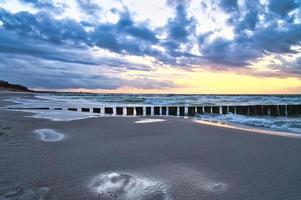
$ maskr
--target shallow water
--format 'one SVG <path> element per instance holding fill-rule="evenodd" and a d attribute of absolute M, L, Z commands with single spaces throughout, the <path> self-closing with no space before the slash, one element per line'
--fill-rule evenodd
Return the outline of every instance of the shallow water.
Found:
<path fill-rule="evenodd" d="M 154 123 L 167 121 L 164 119 L 145 119 L 136 121 L 134 122 L 138 124 L 149 123 Z"/>
<path fill-rule="evenodd" d="M 227 123 L 231 123 L 232 125 L 239 124 L 245 125 L 253 127 L 267 129 L 284 132 L 298 133 L 301 134 L 301 117 L 286 117 L 258 116 L 248 116 L 232 114 L 220 115 L 209 114 L 205 114 L 203 115 L 199 115 L 195 118 L 198 120 L 205 121 L 218 122 Z"/>
<path fill-rule="evenodd" d="M 81 119 L 98 116 L 106 116 L 103 114 L 96 114 L 91 113 L 73 112 L 67 111 L 68 106 L 78 108 L 85 107 L 89 108 L 96 107 L 102 108 L 102 113 L 104 106 L 124 106 L 169 105 L 224 105 L 238 105 L 283 104 L 301 104 L 301 95 L 157 95 L 111 94 L 89 94 L 67 93 L 61 93 L 57 94 L 51 93 L 47 93 L 43 94 L 38 94 L 35 99 L 26 98 L 26 99 L 18 97 L 10 100 L 16 103 L 15 107 L 25 107 L 29 108 L 38 107 L 62 108 L 63 110 L 58 111 L 54 110 L 27 110 L 25 111 L 34 113 L 33 117 L 42 118 L 46 118 L 55 121 L 68 121 Z M 195 117 L 200 120 L 205 120 L 236 124 L 247 125 L 247 126 L 301 134 L 301 116 L 289 117 L 255 116 L 246 116 L 229 114 L 223 115 L 206 114 Z M 140 123 L 147 123 L 151 121 L 144 121 Z"/>
<path fill-rule="evenodd" d="M 112 197 L 116 199 L 131 200 L 135 199 L 136 200 L 148 200 L 152 199 L 161 200 L 173 200 L 168 194 L 166 188 L 162 184 L 152 181 L 148 180 L 148 179 L 127 174 L 113 173 L 107 173 L 101 174 L 92 179 L 89 185 L 90 189 L 94 192 L 99 196 L 105 198 Z"/>
<path fill-rule="evenodd" d="M 63 134 L 56 131 L 52 129 L 38 129 L 34 131 L 34 132 L 38 134 L 41 140 L 47 142 L 56 142 L 60 141 L 64 139 L 64 135 Z"/>

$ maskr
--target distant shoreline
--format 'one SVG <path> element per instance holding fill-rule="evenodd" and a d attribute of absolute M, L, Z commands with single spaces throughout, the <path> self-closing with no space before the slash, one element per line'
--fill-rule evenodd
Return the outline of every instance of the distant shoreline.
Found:
<path fill-rule="evenodd" d="M 0 91 L 4 91 L 2 90 L 6 91 L 19 92 L 36 92 L 32 90 L 31 90 L 24 86 L 16 84 L 14 84 L 4 81 L 0 80 Z"/>

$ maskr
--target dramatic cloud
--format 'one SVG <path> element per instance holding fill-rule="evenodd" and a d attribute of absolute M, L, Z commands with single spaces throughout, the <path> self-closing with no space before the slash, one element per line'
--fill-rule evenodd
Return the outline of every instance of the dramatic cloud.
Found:
<path fill-rule="evenodd" d="M 222 37 L 218 37 L 212 40 L 209 39 L 210 33 L 200 38 L 200 50 L 206 58 L 219 65 L 223 65 L 228 67 L 235 66 L 246 66 L 256 59 L 261 57 L 268 53 L 294 53 L 293 46 L 300 46 L 301 38 L 301 24 L 297 23 L 293 20 L 287 21 L 276 18 L 271 18 L 269 12 L 265 13 L 262 13 L 263 8 L 259 1 L 246 1 L 244 7 L 245 10 L 241 9 L 239 14 L 238 12 L 230 14 L 230 24 L 234 29 L 234 38 L 230 40 Z M 221 4 L 226 11 L 237 11 L 237 3 L 232 3 L 236 1 L 221 1 Z M 259 15 L 262 15 L 263 20 L 259 21 Z M 287 13 L 294 8 L 290 9 L 285 9 Z M 274 3 L 271 1 L 269 5 Z M 235 16 L 235 19 L 231 18 Z"/>
<path fill-rule="evenodd" d="M 280 0 L 270 0 L 269 5 L 269 9 L 273 12 L 281 16 L 281 17 L 285 17 L 289 14 L 288 13 L 299 7 L 300 9 L 300 1 L 298 0 L 284 0 L 286 1 Z"/>
<path fill-rule="evenodd" d="M 238 6 L 237 0 L 219 0 L 219 4 L 221 8 L 225 10 L 227 12 L 229 12 L 238 11 L 239 7 Z"/>
<path fill-rule="evenodd" d="M 77 2 L 79 5 L 82 11 L 89 15 L 95 16 L 94 17 L 98 15 L 101 10 L 101 8 L 97 3 L 92 0 L 77 0 Z"/>
<path fill-rule="evenodd" d="M 0 54 L 0 73 L 5 75 L 5 80 L 15 82 L 17 79 L 20 84 L 28 85 L 28 87 L 37 87 L 44 89 L 46 88 L 51 89 L 75 89 L 79 88 L 94 89 L 116 89 L 124 87 L 143 89 L 166 88 L 176 87 L 176 85 L 170 81 L 166 81 L 154 80 L 146 78 L 120 78 L 119 76 L 125 68 L 125 67 L 120 60 L 120 65 L 113 69 L 110 61 L 105 61 L 99 66 L 76 63 L 47 60 L 42 59 L 26 55 L 27 56 L 14 55 L 16 56 L 8 56 L 5 54 Z"/>
<path fill-rule="evenodd" d="M 13 5 L 7 0 L 2 0 L 0 4 L 0 70 L 6 74 L 0 73 L 0 79 L 8 78 L 15 83 L 23 75 L 34 74 L 27 78 L 22 78 L 24 84 L 33 87 L 39 87 L 61 89 L 71 88 L 106 89 L 114 89 L 122 87 L 148 88 L 167 87 L 176 87 L 173 82 L 161 79 L 148 78 L 144 76 L 147 72 L 155 71 L 158 67 L 194 69 L 203 67 L 219 70 L 234 70 L 238 68 L 255 69 L 257 62 L 273 54 L 277 64 L 264 66 L 272 70 L 276 70 L 280 73 L 295 73 L 301 77 L 300 65 L 301 31 L 301 0 L 254 0 L 250 1 L 224 0 L 205 1 L 187 0 L 168 0 L 163 4 L 153 1 L 159 5 L 158 9 L 166 10 L 166 15 L 145 17 L 141 11 L 148 9 L 139 3 L 139 12 L 133 11 L 135 1 L 129 0 L 106 2 L 102 2 L 95 0 L 72 0 L 68 1 L 54 0 L 15 0 Z M 165 22 L 157 26 L 152 19 L 161 18 Z M 40 69 L 53 75 L 41 80 L 43 74 Z M 294 57 L 290 61 L 280 59 L 284 56 Z M 68 77 L 68 81 L 62 82 L 63 77 Z M 64 73 L 60 73 L 62 65 Z M 102 74 L 95 75 L 96 71 Z M 131 78 L 129 74 L 135 74 Z"/>

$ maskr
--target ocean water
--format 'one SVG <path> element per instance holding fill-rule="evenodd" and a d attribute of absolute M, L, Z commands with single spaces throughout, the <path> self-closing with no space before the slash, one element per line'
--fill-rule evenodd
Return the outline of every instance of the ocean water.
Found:
<path fill-rule="evenodd" d="M 67 107 L 93 107 L 116 106 L 121 106 L 174 105 L 180 106 L 201 105 L 256 105 L 301 104 L 301 95 L 173 95 L 171 94 L 167 95 L 133 94 L 89 94 L 67 93 L 41 93 L 35 95 L 36 98 L 21 99 L 21 98 L 10 99 L 16 103 L 15 107 L 40 107 L 63 108 L 63 111 L 40 111 L 38 110 L 32 111 L 36 117 L 47 118 L 54 120 L 59 120 L 63 121 L 68 120 L 73 120 L 90 117 L 95 117 L 95 114 L 91 113 L 83 113 L 66 111 Z M 257 116 L 246 116 L 230 114 L 224 115 L 205 114 L 194 117 L 196 120 L 223 123 L 228 123 L 253 127 L 278 131 L 288 132 L 301 134 L 301 116 L 287 117 Z"/>

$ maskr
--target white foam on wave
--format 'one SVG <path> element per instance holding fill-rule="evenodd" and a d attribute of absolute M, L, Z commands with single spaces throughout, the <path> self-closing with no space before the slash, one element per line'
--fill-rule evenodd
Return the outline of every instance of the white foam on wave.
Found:
<path fill-rule="evenodd" d="M 157 182 L 148 179 L 127 174 L 112 172 L 114 173 L 104 173 L 97 176 L 91 180 L 89 184 L 89 188 L 99 196 L 108 197 L 112 197 L 125 200 L 145 200 L 149 199 L 164 200 L 172 200 L 165 187 L 161 184 Z"/>
<path fill-rule="evenodd" d="M 41 140 L 47 142 L 57 142 L 63 140 L 65 136 L 63 134 L 56 131 L 52 129 L 38 129 L 33 132 L 36 133 L 40 136 L 40 138 Z"/>
<path fill-rule="evenodd" d="M 164 119 L 145 119 L 136 121 L 134 122 L 138 124 L 147 123 L 154 123 L 167 121 Z"/>
<path fill-rule="evenodd" d="M 297 128 L 295 129 L 291 128 L 287 128 L 287 131 L 274 127 L 274 130 L 270 129 L 271 130 L 264 128 L 266 127 L 259 126 L 261 127 L 256 127 L 256 125 L 253 125 L 253 126 L 246 123 L 246 124 L 236 122 L 232 123 L 227 121 L 222 121 L 211 119 L 213 120 L 207 119 L 194 119 L 195 122 L 203 124 L 221 127 L 225 128 L 229 128 L 246 131 L 251 132 L 259 133 L 277 136 L 288 137 L 292 138 L 301 139 L 301 134 L 299 133 L 294 133 L 292 132 L 298 131 L 300 131 L 301 130 Z M 292 131 L 290 132 L 286 132 L 288 131 Z"/>
<path fill-rule="evenodd" d="M 282 116 L 277 117 L 269 116 L 248 116 L 232 114 L 220 115 L 215 115 L 205 114 L 203 115 L 199 115 L 199 116 L 195 118 L 204 121 L 218 122 L 225 123 L 230 123 L 239 124 L 260 128 L 266 128 L 278 131 L 291 132 L 297 133 L 301 134 L 301 117 L 299 116 L 290 117 Z"/>
<path fill-rule="evenodd" d="M 96 117 L 100 116 L 92 113 L 81 112 L 77 112 L 62 110 L 19 110 L 17 111 L 21 111 L 33 113 L 35 114 L 27 117 L 41 118 L 44 119 L 48 119 L 52 121 L 70 121 L 83 119 Z"/>
<path fill-rule="evenodd" d="M 18 105 L 12 105 L 5 107 L 17 111 L 29 113 L 33 113 L 34 114 L 26 117 L 29 117 L 47 119 L 51 120 L 52 121 L 70 121 L 83 119 L 95 117 L 99 116 L 99 115 L 88 112 L 80 112 L 68 111 L 67 108 L 70 107 L 81 107 L 77 105 L 72 103 L 61 101 L 56 101 L 45 98 L 46 99 L 36 98 L 25 98 L 15 97 L 5 100 L 8 101 L 13 102 L 17 104 Z M 24 108 L 40 108 L 38 107 L 60 108 L 64 108 L 61 110 L 57 110 L 51 109 L 47 110 L 37 109 L 21 109 Z M 80 105 L 84 107 L 86 105 Z"/>

